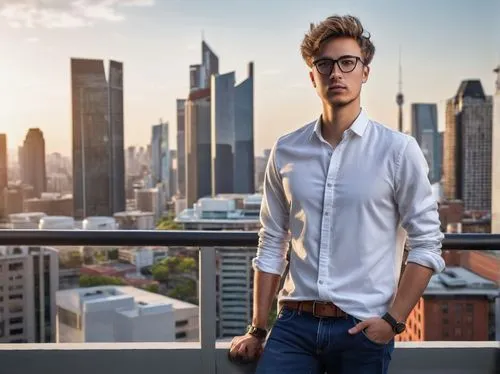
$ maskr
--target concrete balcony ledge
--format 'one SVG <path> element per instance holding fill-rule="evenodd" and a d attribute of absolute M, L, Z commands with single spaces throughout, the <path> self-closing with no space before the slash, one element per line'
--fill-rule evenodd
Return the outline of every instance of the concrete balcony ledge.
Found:
<path fill-rule="evenodd" d="M 59 373 L 84 374 L 106 374 L 113 373 L 128 374 L 147 373 L 191 374 L 208 372 L 204 369 L 202 350 L 199 343 L 99 343 L 47 344 L 0 344 L 0 373 L 31 374 Z M 498 374 L 500 370 L 500 342 L 401 342 L 396 344 L 390 374 Z M 216 373 L 221 374 L 252 373 L 255 365 L 239 365 L 229 362 L 227 355 L 230 342 L 216 343 Z"/>

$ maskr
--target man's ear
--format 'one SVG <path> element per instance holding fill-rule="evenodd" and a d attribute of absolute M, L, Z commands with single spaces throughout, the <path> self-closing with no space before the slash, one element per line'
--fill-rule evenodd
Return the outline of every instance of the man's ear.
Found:
<path fill-rule="evenodd" d="M 316 84 L 313 72 L 311 70 L 309 73 L 310 79 L 312 83 L 313 87 L 316 87 Z"/>
<path fill-rule="evenodd" d="M 362 83 L 366 83 L 368 79 L 370 71 L 370 67 L 369 66 L 365 66 L 363 70 L 363 74 Z"/>

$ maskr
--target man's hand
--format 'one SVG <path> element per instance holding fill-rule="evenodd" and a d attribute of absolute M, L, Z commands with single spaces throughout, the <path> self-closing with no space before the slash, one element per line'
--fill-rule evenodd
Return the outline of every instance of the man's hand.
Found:
<path fill-rule="evenodd" d="M 395 334 L 392 329 L 389 323 L 384 320 L 380 318 L 373 318 L 360 322 L 355 326 L 353 328 L 349 329 L 349 333 L 353 335 L 359 333 L 364 330 L 368 338 L 374 342 L 380 344 L 386 344 L 390 342 L 394 338 Z"/>
<path fill-rule="evenodd" d="M 262 353 L 263 349 L 263 341 L 250 334 L 244 334 L 246 335 L 234 337 L 231 343 L 231 347 L 229 353 L 229 357 L 232 361 L 245 363 L 254 361 L 258 359 Z"/>

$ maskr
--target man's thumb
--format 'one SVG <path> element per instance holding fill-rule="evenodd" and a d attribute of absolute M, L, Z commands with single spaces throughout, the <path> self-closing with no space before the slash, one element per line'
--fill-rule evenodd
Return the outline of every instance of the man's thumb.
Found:
<path fill-rule="evenodd" d="M 351 334 L 356 334 L 360 332 L 366 328 L 368 327 L 368 325 L 367 321 L 362 321 L 350 329 L 349 330 L 348 332 Z"/>

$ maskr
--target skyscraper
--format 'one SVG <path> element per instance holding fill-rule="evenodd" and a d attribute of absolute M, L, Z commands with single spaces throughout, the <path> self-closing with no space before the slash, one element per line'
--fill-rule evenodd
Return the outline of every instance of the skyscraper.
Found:
<path fill-rule="evenodd" d="M 152 126 L 151 149 L 151 168 L 152 186 L 148 187 L 153 187 L 157 185 L 157 184 L 161 182 L 161 153 L 162 131 L 162 125 L 161 124 Z"/>
<path fill-rule="evenodd" d="M 186 177 L 185 181 L 186 193 L 186 197 L 188 206 L 194 204 L 200 197 L 211 195 L 212 191 L 211 174 L 211 135 L 210 92 L 211 76 L 219 73 L 219 63 L 218 58 L 203 39 L 202 44 L 202 62 L 200 66 L 196 65 L 190 65 L 190 91 L 188 99 L 185 104 L 185 133 Z"/>
<path fill-rule="evenodd" d="M 437 155 L 438 171 L 439 181 L 442 181 L 443 175 L 443 163 L 444 143 L 444 133 L 445 132 L 442 131 L 438 132 L 438 145 L 437 149 L 438 151 Z"/>
<path fill-rule="evenodd" d="M 212 135 L 212 194 L 227 193 L 251 193 L 255 192 L 254 182 L 255 178 L 254 172 L 255 168 L 253 133 L 253 63 L 249 63 L 248 79 L 235 86 L 235 72 L 212 76 L 211 97 Z"/>
<path fill-rule="evenodd" d="M 169 152 L 169 173 L 170 177 L 169 186 L 170 187 L 169 196 L 173 197 L 176 194 L 178 182 L 177 184 L 177 175 L 178 177 L 176 164 L 177 162 L 177 150 L 174 150 L 170 149 Z"/>
<path fill-rule="evenodd" d="M 496 91 L 494 96 L 493 111 L 492 148 L 492 202 L 491 233 L 500 234 L 500 65 L 493 71 L 497 74 L 496 83 Z"/>
<path fill-rule="evenodd" d="M 170 197 L 170 166 L 169 153 L 168 130 L 168 123 L 163 123 L 160 119 L 160 124 L 152 126 L 151 155 L 151 159 L 152 187 L 155 187 L 159 184 L 161 184 L 161 203 L 164 204 L 166 199 Z"/>
<path fill-rule="evenodd" d="M 125 210 L 125 182 L 123 132 L 123 68 L 121 62 L 111 61 L 107 82 L 103 60 L 71 59 L 72 99 L 73 134 L 73 185 L 74 213 L 77 218 L 81 218 L 98 215 L 111 216 L 116 212 Z"/>
<path fill-rule="evenodd" d="M 420 146 L 427 160 L 429 167 L 429 178 L 432 184 L 440 180 L 439 149 L 439 137 L 437 119 L 437 104 L 424 104 L 418 103 L 416 104 L 412 104 L 412 134 L 415 138 Z"/>
<path fill-rule="evenodd" d="M 202 60 L 200 81 L 202 84 L 202 88 L 209 88 L 211 83 L 211 76 L 219 73 L 219 60 L 217 56 L 203 39 L 202 44 Z"/>
<path fill-rule="evenodd" d="M 251 61 L 248 66 L 248 77 L 235 87 L 235 140 L 234 163 L 234 193 L 255 193 L 255 166 L 254 143 L 254 65 Z"/>
<path fill-rule="evenodd" d="M 0 219 L 6 216 L 5 212 L 4 191 L 8 185 L 8 160 L 7 139 L 6 134 L 0 134 Z"/>
<path fill-rule="evenodd" d="M 203 85 L 201 81 L 202 73 L 202 66 L 199 64 L 193 64 L 195 65 L 190 65 L 189 70 L 190 68 L 190 91 L 197 90 L 203 88 Z"/>
<path fill-rule="evenodd" d="M 171 166 L 170 155 L 169 132 L 169 122 L 162 122 L 162 139 L 160 148 L 161 150 L 161 181 L 163 188 L 163 198 L 169 200 L 171 196 L 170 193 L 170 172 Z"/>
<path fill-rule="evenodd" d="M 446 112 L 446 127 L 444 143 L 444 194 L 446 199 L 459 199 L 464 201 L 464 210 L 483 211 L 491 211 L 492 153 L 492 98 L 485 96 L 481 82 L 477 80 L 466 80 L 461 83 L 456 95 L 447 101 Z"/>
<path fill-rule="evenodd" d="M 210 89 L 206 89 L 196 91 L 191 93 L 186 103 L 186 174 L 186 197 L 188 206 L 192 206 L 200 197 L 210 196 L 212 194 L 211 187 L 211 135 L 210 112 Z"/>
<path fill-rule="evenodd" d="M 109 94 L 109 122 L 110 126 L 109 131 L 111 159 L 110 169 L 110 195 L 112 199 L 112 213 L 125 211 L 125 166 L 124 143 L 124 119 L 123 96 L 123 64 L 115 61 L 110 61 L 109 66 L 108 86 Z"/>
<path fill-rule="evenodd" d="M 212 194 L 229 193 L 234 193 L 234 174 L 235 130 L 235 73 L 232 72 L 224 74 L 212 76 L 211 91 L 211 145 L 212 167 Z"/>
<path fill-rule="evenodd" d="M 42 131 L 37 128 L 29 129 L 23 144 L 23 153 L 21 169 L 22 169 L 22 182 L 33 187 L 35 197 L 40 197 L 42 192 L 46 192 L 47 190 L 46 168 L 45 161 L 45 143 Z"/>
<path fill-rule="evenodd" d="M 7 187 L 8 181 L 8 157 L 7 142 L 7 138 L 6 134 L 0 134 L 0 193 L 3 193 L 4 188 Z"/>
<path fill-rule="evenodd" d="M 186 186 L 185 182 L 186 178 L 186 151 L 185 128 L 185 104 L 186 100 L 182 99 L 177 99 L 176 105 L 177 107 L 177 193 L 182 197 L 186 197 Z"/>

